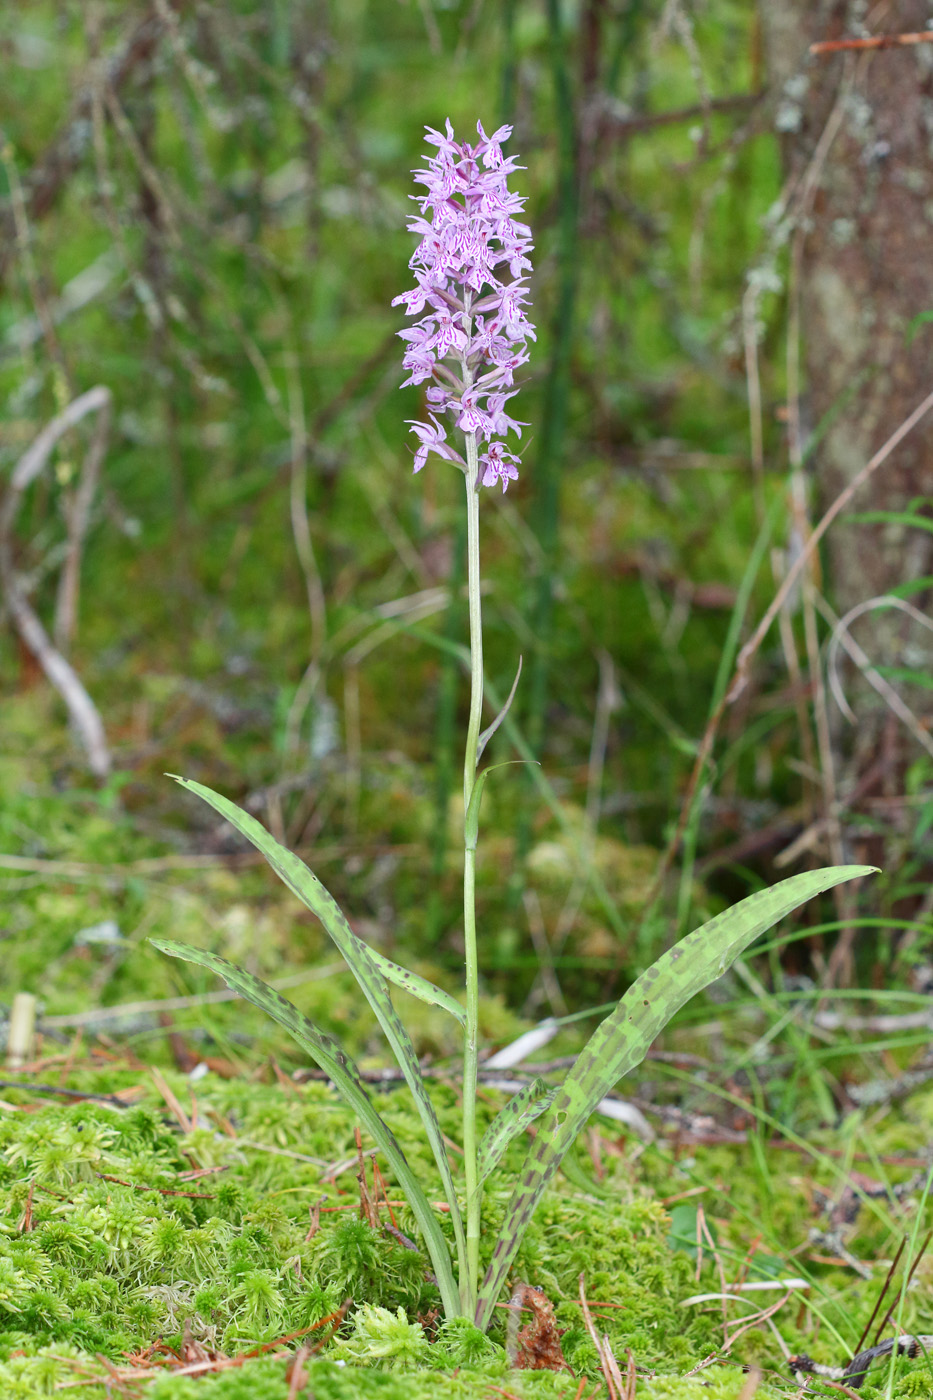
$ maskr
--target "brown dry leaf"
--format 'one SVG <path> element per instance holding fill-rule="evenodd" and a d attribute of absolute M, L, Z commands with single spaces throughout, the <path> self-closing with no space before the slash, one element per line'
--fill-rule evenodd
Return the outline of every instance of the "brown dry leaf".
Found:
<path fill-rule="evenodd" d="M 511 1364 L 517 1369 L 571 1370 L 562 1354 L 560 1339 L 563 1330 L 556 1327 L 553 1307 L 542 1290 L 525 1283 L 519 1283 L 513 1292 L 509 1305 L 514 1321 L 510 1326 L 509 1353 Z M 533 1318 L 512 1337 L 512 1333 L 521 1310 L 528 1308 Z"/>

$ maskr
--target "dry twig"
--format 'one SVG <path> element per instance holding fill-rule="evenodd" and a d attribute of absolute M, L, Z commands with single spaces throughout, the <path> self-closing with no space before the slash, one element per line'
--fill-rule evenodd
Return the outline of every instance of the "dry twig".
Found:
<path fill-rule="evenodd" d="M 815 42 L 808 47 L 810 54 L 820 56 L 833 53 L 850 51 L 880 50 L 933 42 L 933 31 L 924 31 L 896 34 L 878 35 L 869 37 Z"/>
<path fill-rule="evenodd" d="M 62 697 L 86 753 L 92 773 L 101 779 L 109 775 L 111 758 L 100 715 L 73 667 L 55 646 L 28 599 L 24 578 L 15 569 L 13 553 L 13 526 L 25 491 L 40 476 L 60 438 L 91 412 L 99 413 L 98 429 L 69 522 L 69 553 L 66 565 L 67 586 L 63 585 L 61 615 L 69 624 L 61 628 L 67 640 L 77 604 L 77 566 L 90 503 L 109 426 L 112 398 L 109 388 L 99 385 L 75 399 L 42 430 L 16 465 L 0 509 L 0 579 L 7 609 L 23 642 Z"/>

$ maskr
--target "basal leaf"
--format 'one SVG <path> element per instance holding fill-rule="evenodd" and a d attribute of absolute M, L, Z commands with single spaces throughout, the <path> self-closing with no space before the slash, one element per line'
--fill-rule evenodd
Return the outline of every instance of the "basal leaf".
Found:
<path fill-rule="evenodd" d="M 516 1136 L 545 1111 L 556 1092 L 540 1079 L 535 1079 L 515 1094 L 496 1116 L 485 1133 L 479 1147 L 477 1163 L 478 1183 L 482 1183 L 485 1179 L 498 1165 L 508 1145 Z"/>
<path fill-rule="evenodd" d="M 392 1003 L 386 982 L 386 974 L 373 950 L 353 932 L 345 916 L 331 895 L 300 858 L 276 841 L 257 820 L 214 791 L 192 780 L 175 778 L 180 784 L 200 797 L 244 835 L 262 854 L 287 886 L 318 918 L 342 954 L 376 1016 L 413 1096 L 439 1171 L 449 1206 L 462 1269 L 465 1265 L 465 1239 L 458 1201 L 440 1127 L 421 1075 L 419 1063 L 407 1031 Z M 424 988 L 431 985 L 411 973 L 413 980 Z"/>
<path fill-rule="evenodd" d="M 261 1009 L 284 1027 L 330 1078 L 388 1160 L 418 1222 L 427 1247 L 442 1296 L 446 1315 L 452 1317 L 460 1314 L 459 1293 L 454 1280 L 449 1251 L 435 1215 L 394 1134 L 375 1109 L 354 1063 L 333 1038 L 318 1029 L 311 1020 L 275 991 L 246 971 L 207 951 L 165 940 L 151 939 L 153 946 L 167 954 L 205 967 L 222 977 L 229 987 Z"/>
<path fill-rule="evenodd" d="M 873 873 L 874 867 L 846 866 L 799 874 L 747 898 L 681 940 L 640 976 L 594 1033 L 540 1119 L 537 1134 L 515 1187 L 491 1262 L 480 1289 L 475 1322 L 484 1331 L 509 1268 L 543 1192 L 595 1106 L 623 1075 L 640 1063 L 651 1044 L 673 1015 L 697 992 L 719 977 L 762 933 L 809 898 L 843 882 Z"/>

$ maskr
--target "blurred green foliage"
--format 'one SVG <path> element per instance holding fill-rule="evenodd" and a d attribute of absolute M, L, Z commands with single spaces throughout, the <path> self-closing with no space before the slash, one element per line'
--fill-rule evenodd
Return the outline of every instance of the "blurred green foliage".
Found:
<path fill-rule="evenodd" d="M 77 393 L 102 382 L 114 393 L 114 424 L 80 569 L 81 598 L 73 660 L 102 713 L 118 769 L 117 804 L 151 837 L 174 842 L 203 819 L 160 779 L 166 766 L 244 797 L 293 840 L 410 846 L 431 839 L 441 888 L 429 891 L 410 858 L 385 877 L 398 936 L 456 960 L 457 881 L 443 878 L 444 831 L 454 833 L 458 726 L 434 727 L 448 662 L 408 625 L 463 639 L 461 605 L 444 594 L 459 544 L 459 479 L 436 465 L 413 482 L 404 420 L 422 413 L 418 391 L 399 391 L 399 317 L 388 303 L 408 282 L 410 168 L 420 160 L 424 124 L 511 121 L 536 242 L 534 296 L 540 339 L 521 400 L 527 443 L 522 481 L 504 500 L 483 499 L 488 673 L 507 688 L 519 653 L 549 657 L 541 755 L 561 797 L 583 799 L 600 655 L 611 656 L 625 703 L 610 729 L 601 799 L 608 837 L 635 846 L 662 841 L 686 777 L 755 519 L 745 471 L 744 381 L 729 346 L 744 270 L 779 182 L 775 142 L 754 106 L 756 44 L 747 5 L 718 1 L 684 39 L 644 0 L 598 14 L 520 3 L 487 12 L 465 5 L 311 4 L 129 5 L 40 4 L 0 17 L 8 74 L 0 104 L 0 208 L 9 231 L 0 322 L 0 462 L 11 465 L 40 426 Z M 559 478 L 554 612 L 543 635 L 534 634 L 540 557 L 528 523 L 540 518 L 535 462 L 553 347 L 560 335 L 557 117 L 570 134 L 578 213 L 579 269 Z M 80 762 L 8 632 L 1 635 L 8 749 L 42 801 L 78 780 Z M 17 558 L 41 614 L 51 617 L 63 530 L 86 447 L 85 425 L 66 436 L 17 520 Z M 549 820 L 520 772 L 498 783 L 495 824 L 518 835 L 517 876 Z M 794 729 L 779 712 L 769 729 L 775 757 L 761 800 L 793 790 L 780 762 Z M 313 616 L 291 526 L 307 510 L 319 611 Z M 570 109 L 556 113 L 552 76 L 555 35 L 564 41 Z M 523 919 L 512 889 L 505 906 L 489 906 L 508 943 Z M 341 869 L 334 893 L 360 902 L 359 881 Z M 49 830 L 34 854 L 63 853 Z"/>

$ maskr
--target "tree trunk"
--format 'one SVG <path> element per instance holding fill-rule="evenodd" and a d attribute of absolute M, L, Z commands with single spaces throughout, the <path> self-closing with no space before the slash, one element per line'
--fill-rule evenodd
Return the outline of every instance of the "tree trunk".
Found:
<path fill-rule="evenodd" d="M 809 43 L 866 35 L 860 24 L 870 7 L 854 0 L 760 0 L 760 14 L 788 179 L 813 182 L 800 230 L 800 310 L 809 426 L 821 431 L 813 457 L 817 510 L 821 514 L 933 387 L 933 324 L 914 319 L 933 307 L 933 43 L 810 56 Z M 846 524 L 844 515 L 827 539 L 828 594 L 839 614 L 933 572 L 933 532 L 898 523 Z M 851 666 L 840 673 L 858 725 L 847 733 L 833 720 L 842 773 L 863 778 L 877 758 L 883 734 L 888 774 L 921 754 L 919 745 Z M 920 513 L 933 518 L 933 413 L 910 434 L 853 500 L 849 512 L 902 511 L 918 497 L 928 498 Z M 932 673 L 933 635 L 902 612 L 888 608 L 866 611 L 851 630 L 873 664 Z M 924 31 L 932 13 L 925 0 L 876 5 L 867 17 L 874 34 Z M 892 683 L 919 716 L 930 710 L 930 690 L 899 677 Z M 912 594 L 909 600 L 929 617 L 931 591 Z"/>

